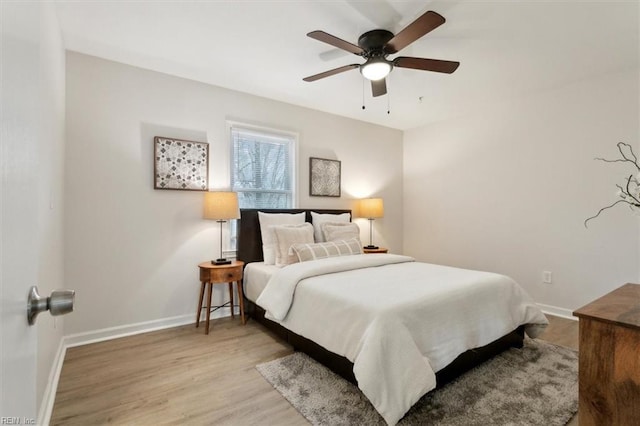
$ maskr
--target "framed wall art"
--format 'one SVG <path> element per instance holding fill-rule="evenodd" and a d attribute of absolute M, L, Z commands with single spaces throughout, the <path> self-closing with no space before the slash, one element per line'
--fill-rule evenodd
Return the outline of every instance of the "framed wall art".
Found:
<path fill-rule="evenodd" d="M 209 149 L 209 143 L 189 141 L 156 136 L 154 140 L 154 189 L 192 190 L 201 191 L 208 191 Z"/>
<path fill-rule="evenodd" d="M 309 163 L 310 174 L 309 183 L 310 181 L 309 195 L 314 196 L 341 197 L 341 161 L 310 157 L 310 165 Z"/>

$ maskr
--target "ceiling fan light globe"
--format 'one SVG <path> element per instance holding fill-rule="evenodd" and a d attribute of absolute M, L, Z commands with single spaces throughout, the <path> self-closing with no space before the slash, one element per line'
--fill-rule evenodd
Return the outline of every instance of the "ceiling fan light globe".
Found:
<path fill-rule="evenodd" d="M 365 78 L 369 80 L 376 81 L 385 78 L 391 71 L 392 68 L 390 63 L 379 61 L 364 64 L 360 69 L 361 73 Z"/>

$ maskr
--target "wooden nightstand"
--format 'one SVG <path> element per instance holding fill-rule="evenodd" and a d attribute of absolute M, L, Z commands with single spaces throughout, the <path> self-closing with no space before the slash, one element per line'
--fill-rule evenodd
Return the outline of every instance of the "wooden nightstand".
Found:
<path fill-rule="evenodd" d="M 211 311 L 212 289 L 213 284 L 221 284 L 228 283 L 230 297 L 230 301 L 221 306 L 230 305 L 232 318 L 234 315 L 233 292 L 233 282 L 237 282 L 240 312 L 243 325 L 246 324 L 244 313 L 243 290 L 242 282 L 244 261 L 234 260 L 231 264 L 221 265 L 213 265 L 211 261 L 203 262 L 198 265 L 200 272 L 200 279 L 201 283 L 200 296 L 197 313 L 196 326 L 199 327 L 201 313 L 203 306 L 203 302 L 205 295 L 205 289 L 207 289 L 207 297 L 208 303 L 205 308 L 207 308 L 205 332 L 209 334 L 210 315 Z"/>
<path fill-rule="evenodd" d="M 387 253 L 389 249 L 381 247 L 374 249 L 368 249 L 363 247 L 363 251 L 365 254 L 380 253 Z"/>

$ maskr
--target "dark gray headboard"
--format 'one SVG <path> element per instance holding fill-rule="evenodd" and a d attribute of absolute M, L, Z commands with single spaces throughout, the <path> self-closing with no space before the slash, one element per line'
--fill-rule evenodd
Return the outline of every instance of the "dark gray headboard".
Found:
<path fill-rule="evenodd" d="M 263 260 L 262 243 L 261 233 L 258 215 L 259 211 L 267 213 L 298 213 L 305 212 L 305 221 L 311 223 L 311 211 L 323 214 L 340 214 L 347 213 L 351 214 L 351 210 L 315 209 L 240 209 L 241 216 L 238 231 L 238 237 L 237 258 L 247 263 L 252 262 L 258 262 Z"/>

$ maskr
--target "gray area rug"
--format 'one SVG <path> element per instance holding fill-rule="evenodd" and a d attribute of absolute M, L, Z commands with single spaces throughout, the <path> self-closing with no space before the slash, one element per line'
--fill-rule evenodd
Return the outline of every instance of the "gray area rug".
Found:
<path fill-rule="evenodd" d="M 578 359 L 576 351 L 537 340 L 526 339 L 523 349 L 512 348 L 477 367 L 440 389 L 432 391 L 419 400 L 398 425 L 565 425 L 578 410 Z M 304 354 L 296 352 L 292 355 L 256 366 L 259 372 L 308 420 L 315 425 L 385 425 L 386 423 L 358 388 Z"/>

